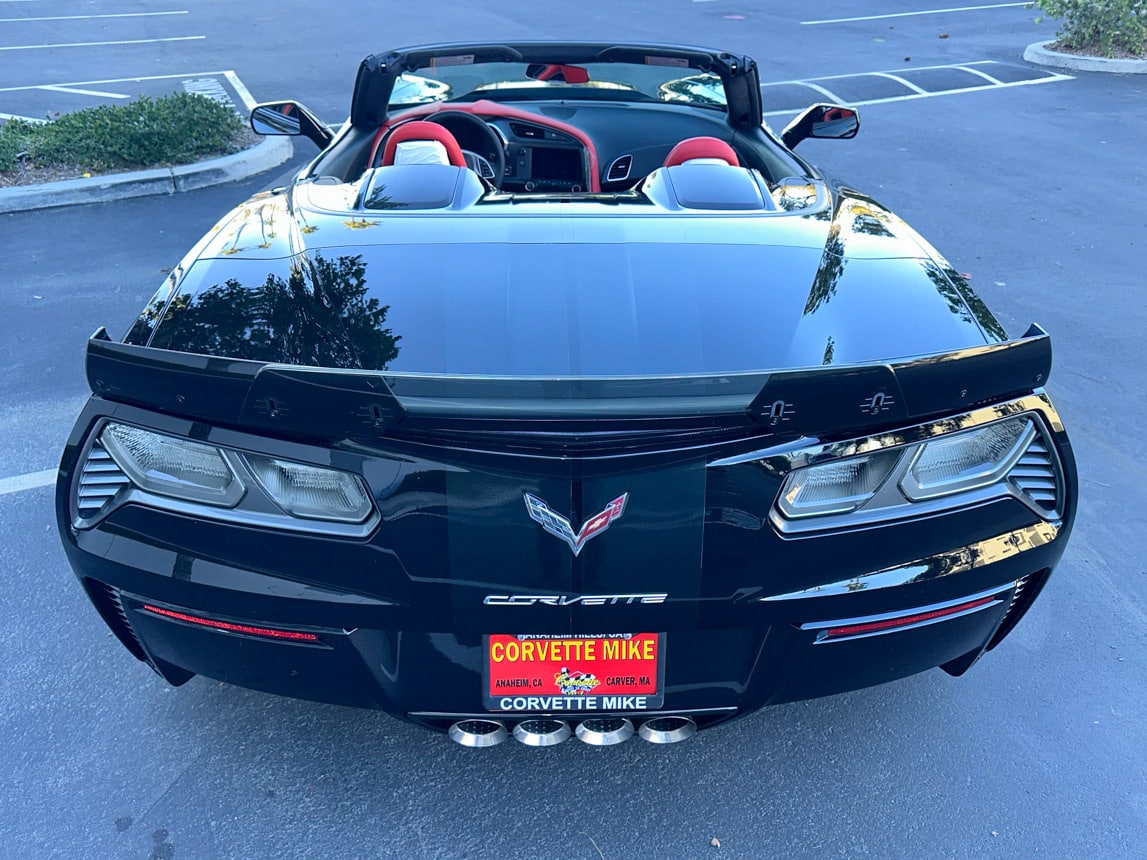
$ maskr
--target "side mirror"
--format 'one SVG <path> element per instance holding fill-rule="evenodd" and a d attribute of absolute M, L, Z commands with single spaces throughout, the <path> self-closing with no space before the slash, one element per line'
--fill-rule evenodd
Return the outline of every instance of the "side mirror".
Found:
<path fill-rule="evenodd" d="M 782 142 L 791 150 L 806 138 L 839 139 L 849 139 L 855 137 L 859 130 L 860 120 L 858 112 L 852 108 L 827 104 L 817 104 L 808 108 L 789 124 L 782 133 Z"/>
<path fill-rule="evenodd" d="M 252 109 L 250 117 L 251 128 L 258 135 L 269 135 L 303 136 L 315 143 L 321 149 L 325 149 L 333 139 L 333 132 L 313 114 L 302 105 L 292 101 L 261 103 Z"/>

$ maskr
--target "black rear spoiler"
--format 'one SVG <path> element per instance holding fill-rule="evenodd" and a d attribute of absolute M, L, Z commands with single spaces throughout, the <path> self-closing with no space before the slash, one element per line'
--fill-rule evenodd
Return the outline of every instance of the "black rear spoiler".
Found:
<path fill-rule="evenodd" d="M 409 416 L 512 422 L 516 425 L 537 421 L 692 419 L 707 416 L 746 416 L 775 431 L 810 436 L 889 425 L 951 413 L 1030 392 L 1045 385 L 1053 361 L 1049 335 L 1034 323 L 1022 339 L 875 365 L 852 365 L 794 370 L 662 377 L 520 378 L 427 375 L 304 367 L 193 354 L 113 342 L 102 327 L 90 338 L 86 352 L 86 373 L 92 392 L 101 397 L 191 419 L 250 430 L 334 440 L 377 438 Z"/>

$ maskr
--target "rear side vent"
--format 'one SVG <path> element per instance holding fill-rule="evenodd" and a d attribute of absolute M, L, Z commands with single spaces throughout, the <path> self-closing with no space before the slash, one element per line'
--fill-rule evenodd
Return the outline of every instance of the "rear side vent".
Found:
<path fill-rule="evenodd" d="M 118 590 L 97 580 L 85 579 L 84 584 L 91 600 L 108 626 L 124 646 L 139 660 L 149 662 L 148 658 L 132 627 Z"/>
<path fill-rule="evenodd" d="M 1059 473 L 1042 433 L 1037 436 L 1017 463 L 1009 473 L 1010 481 L 1039 509 L 1051 516 L 1059 514 L 1060 486 Z"/>
<path fill-rule="evenodd" d="M 1050 569 L 1043 569 L 1018 580 L 1015 587 L 1009 607 L 1000 625 L 986 647 L 989 651 L 995 648 L 1015 627 L 1031 606 L 1045 584 L 1050 574 Z"/>
<path fill-rule="evenodd" d="M 632 165 L 633 156 L 628 154 L 615 159 L 610 166 L 607 175 L 607 181 L 622 181 L 629 177 Z"/>
<path fill-rule="evenodd" d="M 98 514 L 114 497 L 119 490 L 129 484 L 129 480 L 105 449 L 97 441 L 91 448 L 81 470 L 76 491 L 76 511 L 81 518 L 88 519 Z"/>

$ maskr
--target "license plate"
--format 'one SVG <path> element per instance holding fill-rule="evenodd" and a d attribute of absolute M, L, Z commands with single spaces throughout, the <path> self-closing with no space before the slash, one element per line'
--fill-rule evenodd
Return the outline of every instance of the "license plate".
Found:
<path fill-rule="evenodd" d="M 488 710 L 510 712 L 536 712 L 572 711 L 581 712 L 647 710 L 660 708 L 663 702 L 664 635 L 659 633 L 552 636 L 493 634 L 485 637 L 486 668 L 484 683 L 485 705 Z"/>

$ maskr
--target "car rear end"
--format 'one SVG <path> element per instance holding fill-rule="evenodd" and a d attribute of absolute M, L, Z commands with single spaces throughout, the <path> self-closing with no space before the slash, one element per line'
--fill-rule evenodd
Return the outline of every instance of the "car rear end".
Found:
<path fill-rule="evenodd" d="M 62 461 L 57 499 L 61 535 L 73 568 L 102 617 L 127 649 L 175 685 L 197 674 L 280 695 L 372 708 L 449 733 L 459 743 L 484 747 L 510 736 L 540 746 L 573 737 L 608 745 L 633 735 L 664 743 L 767 705 L 878 684 L 938 666 L 958 675 L 1004 638 L 1028 609 L 1062 553 L 1075 511 L 1076 481 L 1069 441 L 1041 385 L 1051 358 L 1044 334 L 1017 341 L 884 366 L 692 379 L 631 380 L 446 380 L 288 367 L 92 341 L 87 361 L 94 395 L 77 422 Z"/>

